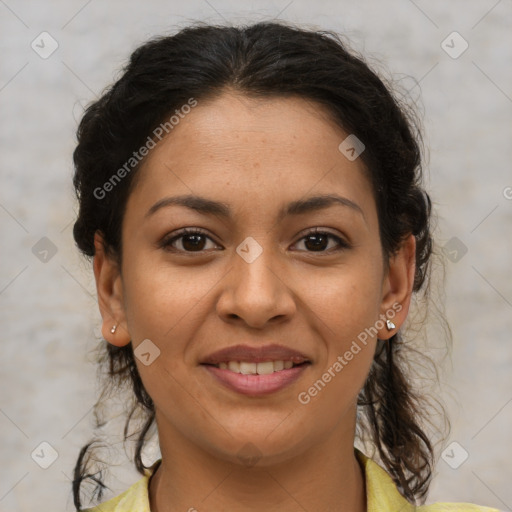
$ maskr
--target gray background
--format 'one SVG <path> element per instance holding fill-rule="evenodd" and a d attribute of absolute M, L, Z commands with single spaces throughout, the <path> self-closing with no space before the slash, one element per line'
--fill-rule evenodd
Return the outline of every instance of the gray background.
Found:
<path fill-rule="evenodd" d="M 511 249 L 512 205 L 512 95 L 512 4 L 511 0 L 453 1 L 327 1 L 282 0 L 266 1 L 193 0 L 187 4 L 160 0 L 137 2 L 82 0 L 45 2 L 0 0 L 0 107 L 1 111 L 0 264 L 1 371 L 0 400 L 0 511 L 72 510 L 69 479 L 78 449 L 89 439 L 95 393 L 95 366 L 91 363 L 99 317 L 91 268 L 74 247 L 72 233 L 75 206 L 71 185 L 71 155 L 82 106 L 96 97 L 113 80 L 133 49 L 146 38 L 161 33 L 169 33 L 193 20 L 240 23 L 278 17 L 298 23 L 342 32 L 386 75 L 399 80 L 415 99 L 421 95 L 429 156 L 430 188 L 438 212 L 438 244 L 447 246 L 446 305 L 454 337 L 453 360 L 445 365 L 440 392 L 451 416 L 452 425 L 447 460 L 460 460 L 466 450 L 470 457 L 455 470 L 440 458 L 427 501 L 472 502 L 512 511 L 511 465 L 512 445 L 512 350 L 510 334 L 512 311 Z M 122 457 L 110 483 L 115 494 L 139 477 Z M 447 54 L 440 44 L 456 30 L 470 46 L 457 59 Z M 41 46 L 42 31 L 50 32 L 59 48 L 45 60 L 30 47 L 33 40 Z M 42 469 L 31 457 L 47 463 L 52 451 L 39 444 L 45 441 L 57 451 L 58 457 L 48 469 Z M 43 237 L 50 239 L 57 253 L 37 254 Z M 447 41 L 452 53 L 461 49 L 463 41 L 452 36 Z M 435 331 L 431 349 L 423 349 L 435 356 Z"/>

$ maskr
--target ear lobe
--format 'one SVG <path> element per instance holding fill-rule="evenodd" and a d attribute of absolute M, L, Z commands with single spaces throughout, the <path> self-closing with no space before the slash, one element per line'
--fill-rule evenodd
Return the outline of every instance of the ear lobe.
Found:
<path fill-rule="evenodd" d="M 126 324 L 122 287 L 122 280 L 118 264 L 111 255 L 107 254 L 103 237 L 100 231 L 96 231 L 94 238 L 95 252 L 93 266 L 96 283 L 99 309 L 102 317 L 102 326 L 101 330 L 103 338 L 113 345 L 118 346 L 126 346 L 131 340 Z M 116 326 L 115 332 L 111 332 L 114 326 Z"/>
<path fill-rule="evenodd" d="M 416 266 L 416 238 L 411 234 L 404 241 L 395 254 L 390 257 L 388 272 L 384 279 L 382 288 L 381 317 L 386 323 L 386 318 L 390 320 L 396 327 L 391 329 L 386 326 L 379 331 L 378 337 L 383 340 L 388 339 L 396 333 L 400 326 L 404 323 L 408 313 L 413 289 Z"/>

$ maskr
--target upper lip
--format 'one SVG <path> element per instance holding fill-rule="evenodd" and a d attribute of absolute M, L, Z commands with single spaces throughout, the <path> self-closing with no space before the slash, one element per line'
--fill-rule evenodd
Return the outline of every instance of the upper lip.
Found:
<path fill-rule="evenodd" d="M 247 345 L 238 345 L 221 349 L 207 356 L 200 364 L 218 364 L 222 362 L 236 361 L 253 362 L 255 363 L 269 361 L 291 361 L 297 364 L 305 362 L 310 362 L 307 356 L 296 350 L 281 345 L 273 344 L 255 347 Z"/>

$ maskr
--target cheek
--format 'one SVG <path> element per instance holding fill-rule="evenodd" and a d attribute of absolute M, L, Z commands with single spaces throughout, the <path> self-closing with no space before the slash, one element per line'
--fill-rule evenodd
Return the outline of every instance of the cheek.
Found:
<path fill-rule="evenodd" d="M 130 333 L 136 342 L 141 339 L 152 338 L 161 342 L 173 332 L 180 329 L 186 318 L 195 307 L 201 302 L 209 288 L 215 284 L 215 278 L 199 268 L 174 268 L 168 264 L 156 263 L 152 264 L 150 257 L 138 259 L 134 258 L 126 262 L 125 279 L 125 300 L 127 320 Z"/>
<path fill-rule="evenodd" d="M 206 314 L 204 309 L 205 295 L 214 284 L 214 280 L 203 279 L 202 273 L 198 268 L 185 270 L 173 268 L 169 265 L 158 263 L 151 264 L 149 256 L 138 261 L 134 258 L 126 262 L 126 271 L 125 302 L 128 327 L 136 355 L 138 345 L 144 340 L 149 339 L 160 350 L 158 355 L 150 365 L 142 364 L 142 359 L 136 361 L 139 372 L 146 389 L 159 408 L 163 399 L 166 404 L 164 408 L 171 406 L 177 410 L 183 410 L 186 406 L 189 395 L 183 391 L 187 386 L 184 362 L 189 341 L 200 325 L 201 316 Z"/>
<path fill-rule="evenodd" d="M 362 259 L 358 264 L 346 266 L 324 275 L 319 274 L 310 280 L 306 279 L 307 283 L 304 288 L 306 294 L 304 300 L 324 322 L 329 339 L 337 338 L 342 344 L 349 336 L 356 336 L 361 331 L 373 324 L 378 318 L 381 299 L 381 282 L 379 268 L 375 263 L 366 265 Z"/>
<path fill-rule="evenodd" d="M 309 412 L 313 417 L 323 416 L 326 423 L 323 428 L 328 428 L 327 422 L 333 429 L 339 419 L 350 412 L 357 402 L 357 398 L 365 382 L 373 360 L 375 341 L 365 333 L 365 329 L 373 325 L 378 312 L 375 288 L 368 283 L 340 281 L 340 282 L 331 281 L 326 288 L 316 311 L 322 311 L 318 315 L 322 320 L 316 323 L 320 332 L 320 338 L 324 345 L 318 367 L 300 397 L 301 403 L 308 402 Z"/>
<path fill-rule="evenodd" d="M 315 322 L 320 332 L 320 337 L 325 345 L 324 357 L 321 362 L 319 387 L 326 386 L 321 400 L 324 404 L 335 408 L 342 396 L 356 398 L 359 391 L 364 384 L 365 379 L 371 366 L 376 338 L 370 329 L 379 318 L 381 295 L 381 270 L 374 257 L 366 259 L 361 257 L 358 262 L 339 269 L 330 275 L 312 282 L 308 290 L 317 289 L 317 293 L 309 292 L 308 304 L 320 320 Z"/>

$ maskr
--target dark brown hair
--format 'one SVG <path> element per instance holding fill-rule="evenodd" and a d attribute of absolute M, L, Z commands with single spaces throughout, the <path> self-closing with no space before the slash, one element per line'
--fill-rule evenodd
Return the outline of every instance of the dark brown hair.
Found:
<path fill-rule="evenodd" d="M 386 261 L 412 232 L 417 243 L 414 291 L 428 298 L 430 265 L 433 248 L 431 229 L 431 201 L 422 184 L 422 137 L 414 111 L 398 99 L 363 59 L 352 50 L 333 32 L 304 29 L 280 22 L 265 22 L 242 27 L 195 24 L 171 36 L 160 36 L 145 43 L 134 51 L 120 78 L 96 101 L 87 108 L 77 131 L 78 143 L 73 155 L 75 168 L 74 183 L 80 209 L 72 232 L 78 248 L 88 257 L 94 257 L 94 235 L 97 230 L 102 233 L 108 252 L 122 262 L 121 227 L 127 198 L 133 186 L 138 165 L 113 187 L 106 198 L 98 198 L 97 189 L 107 182 L 153 134 L 156 127 L 192 98 L 199 101 L 219 95 L 228 87 L 246 95 L 259 97 L 296 96 L 321 105 L 344 131 L 354 135 L 364 143 L 366 149 L 361 155 L 371 182 L 377 207 L 381 243 Z M 358 436 L 369 438 L 401 493 L 413 503 L 426 497 L 435 458 L 432 444 L 422 425 L 427 422 L 427 401 L 412 387 L 409 356 L 413 350 L 398 332 L 379 350 L 358 400 Z M 142 452 L 155 417 L 154 404 L 146 391 L 137 370 L 131 344 L 120 348 L 104 342 L 104 351 L 100 361 L 107 370 L 107 388 L 117 390 L 130 385 L 136 401 L 127 415 L 124 439 L 129 439 L 130 422 L 142 413 L 142 428 L 138 431 L 134 457 L 135 467 L 143 474 Z M 82 482 L 93 481 L 100 499 L 104 488 L 101 471 L 90 473 L 94 443 L 88 443 L 81 451 L 75 468 L 73 490 L 75 506 L 80 510 Z M 105 392 L 96 403 L 100 408 Z"/>

